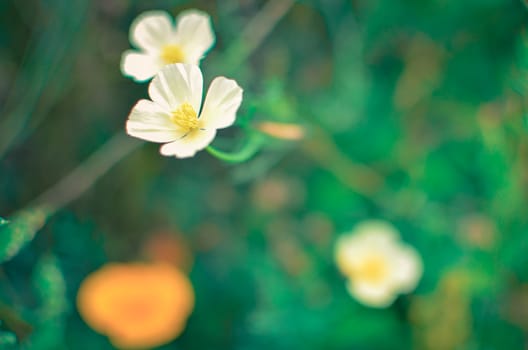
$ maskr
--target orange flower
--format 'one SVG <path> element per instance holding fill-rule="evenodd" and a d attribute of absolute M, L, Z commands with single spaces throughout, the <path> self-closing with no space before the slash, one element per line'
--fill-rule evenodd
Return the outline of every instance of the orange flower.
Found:
<path fill-rule="evenodd" d="M 119 348 L 149 348 L 164 344 L 175 338 L 184 330 L 187 319 L 194 306 L 194 294 L 191 283 L 185 275 L 177 269 L 167 264 L 151 264 L 134 263 L 130 264 L 109 264 L 88 276 L 83 282 L 78 292 L 77 303 L 79 311 L 84 320 L 95 330 L 108 336 L 113 344 Z"/>

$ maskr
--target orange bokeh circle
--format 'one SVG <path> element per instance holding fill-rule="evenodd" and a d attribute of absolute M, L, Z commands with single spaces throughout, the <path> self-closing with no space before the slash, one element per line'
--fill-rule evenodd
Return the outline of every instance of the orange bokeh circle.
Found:
<path fill-rule="evenodd" d="M 148 348 L 164 344 L 174 339 L 184 330 L 187 319 L 194 307 L 194 291 L 188 278 L 176 268 L 167 264 L 145 264 L 141 263 L 121 264 L 114 263 L 106 265 L 89 275 L 82 283 L 77 296 L 77 304 L 79 312 L 88 325 L 97 331 L 108 336 L 110 340 L 116 347 L 125 349 Z"/>

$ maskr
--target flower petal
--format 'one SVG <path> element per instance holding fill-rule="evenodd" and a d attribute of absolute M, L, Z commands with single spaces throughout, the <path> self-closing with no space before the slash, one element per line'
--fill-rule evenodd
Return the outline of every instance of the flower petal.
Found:
<path fill-rule="evenodd" d="M 208 128 L 213 128 L 218 129 L 227 127 L 233 124 L 235 120 L 237 111 L 242 101 L 243 90 L 235 81 L 224 77 L 216 77 L 209 87 L 200 117 L 204 125 Z"/>
<path fill-rule="evenodd" d="M 199 113 L 202 98 L 203 86 L 203 79 L 202 74 L 198 66 L 194 65 L 177 63 L 165 66 L 154 78 L 150 84 L 148 89 L 149 95 L 153 101 L 159 104 L 170 111 L 174 111 L 182 104 L 186 102 L 192 105 L 196 113 Z"/>
<path fill-rule="evenodd" d="M 412 291 L 418 283 L 423 273 L 423 268 L 422 259 L 415 250 L 415 249 L 409 246 L 400 246 L 394 257 L 394 271 L 392 274 L 393 282 L 400 292 L 406 293 Z"/>
<path fill-rule="evenodd" d="M 149 100 L 140 100 L 133 108 L 129 116 L 126 126 L 127 133 L 132 136 L 149 141 L 161 143 L 173 141 L 182 137 L 186 132 L 183 130 L 170 120 L 170 113 L 160 106 Z"/>
<path fill-rule="evenodd" d="M 170 143 L 163 145 L 160 149 L 160 154 L 167 156 L 175 156 L 178 158 L 186 158 L 194 156 L 196 152 L 205 148 L 211 143 L 214 138 L 216 134 L 216 129 L 209 129 L 207 130 L 197 130 L 190 133 L 186 135 L 182 138 Z"/>
<path fill-rule="evenodd" d="M 335 254 L 335 260 L 338 268 L 344 275 L 349 276 L 353 274 L 358 268 L 367 255 L 371 252 L 372 249 L 366 249 L 358 240 L 356 235 L 344 235 L 339 237 L 336 243 Z"/>
<path fill-rule="evenodd" d="M 158 71 L 161 67 L 159 60 L 156 56 L 136 52 L 131 50 L 128 50 L 123 53 L 121 61 L 121 71 L 124 76 L 132 77 L 134 80 L 139 82 L 148 80 L 154 76 Z"/>
<path fill-rule="evenodd" d="M 392 246 L 394 242 L 398 240 L 400 236 L 397 230 L 390 223 L 380 220 L 369 220 L 359 223 L 353 230 L 356 235 L 369 244 L 377 246 L 381 245 L 386 246 Z"/>
<path fill-rule="evenodd" d="M 166 45 L 170 40 L 173 33 L 173 22 L 171 17 L 166 11 L 148 11 L 143 13 L 134 20 L 130 28 L 130 42 L 137 47 L 149 51 L 159 52 L 162 46 Z"/>
<path fill-rule="evenodd" d="M 175 34 L 177 43 L 184 49 L 186 60 L 186 62 L 191 63 L 198 64 L 208 50 L 214 45 L 215 37 L 211 24 L 210 16 L 206 13 L 194 9 L 181 12 L 176 21 L 177 25 Z"/>
<path fill-rule="evenodd" d="M 349 280 L 347 284 L 347 288 L 350 294 L 355 298 L 361 303 L 367 306 L 381 308 L 390 306 L 396 298 L 397 295 L 393 291 L 388 284 L 379 284 L 374 285 L 362 282 L 358 282 Z"/>

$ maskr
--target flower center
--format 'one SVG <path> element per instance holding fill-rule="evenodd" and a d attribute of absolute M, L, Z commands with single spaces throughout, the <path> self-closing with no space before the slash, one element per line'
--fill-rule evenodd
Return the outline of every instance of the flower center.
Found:
<path fill-rule="evenodd" d="M 365 260 L 358 268 L 355 272 L 355 277 L 361 280 L 372 283 L 378 283 L 382 281 L 386 277 L 388 273 L 388 267 L 386 261 L 382 257 L 376 256 L 372 256 L 365 259 Z"/>
<path fill-rule="evenodd" d="M 199 123 L 196 111 L 194 109 L 189 103 L 185 102 L 176 110 L 172 112 L 171 118 L 172 122 L 179 126 L 186 131 L 189 132 L 198 128 L 199 127 Z"/>
<path fill-rule="evenodd" d="M 184 62 L 184 54 L 179 45 L 167 45 L 162 48 L 160 56 L 161 58 L 165 64 L 180 63 Z"/>

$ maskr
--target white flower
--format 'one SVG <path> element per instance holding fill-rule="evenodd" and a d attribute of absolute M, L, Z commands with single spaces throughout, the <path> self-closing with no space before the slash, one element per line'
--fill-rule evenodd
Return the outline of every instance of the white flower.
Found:
<path fill-rule="evenodd" d="M 165 67 L 156 75 L 149 85 L 148 92 L 151 100 L 141 100 L 133 107 L 126 125 L 126 130 L 129 135 L 153 142 L 167 143 L 160 148 L 161 154 L 181 158 L 192 157 L 197 151 L 205 148 L 211 143 L 216 134 L 216 130 L 228 127 L 234 123 L 237 111 L 242 101 L 242 90 L 235 81 L 222 77 L 218 77 L 213 80 L 209 88 L 202 109 L 203 76 L 198 66 L 189 64 L 173 64 Z"/>
<path fill-rule="evenodd" d="M 131 77 L 137 81 L 145 81 L 151 78 L 165 65 L 176 63 L 183 63 L 198 64 L 205 54 L 215 42 L 215 36 L 212 29 L 209 14 L 196 10 L 186 10 L 179 15 L 176 20 L 176 27 L 174 27 L 172 17 L 165 11 L 149 11 L 142 14 L 135 19 L 130 28 L 130 42 L 140 51 L 128 50 L 123 53 L 121 61 L 121 70 L 124 75 Z"/>
<path fill-rule="evenodd" d="M 401 242 L 399 235 L 395 228 L 389 224 L 382 221 L 366 221 L 356 226 L 352 232 L 339 238 L 336 245 L 336 263 L 341 271 L 348 279 L 347 287 L 349 292 L 360 302 L 368 306 L 377 307 L 385 307 L 390 305 L 395 299 L 399 293 L 408 293 L 415 288 L 422 274 L 423 267 L 421 259 L 415 249 Z"/>

